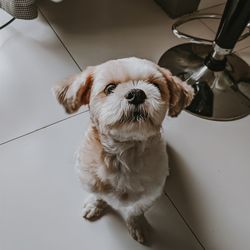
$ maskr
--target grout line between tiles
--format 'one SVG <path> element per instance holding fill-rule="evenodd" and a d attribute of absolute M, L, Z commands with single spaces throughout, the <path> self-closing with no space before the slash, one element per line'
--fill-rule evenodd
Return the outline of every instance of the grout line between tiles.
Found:
<path fill-rule="evenodd" d="M 243 50 L 249 49 L 250 51 L 250 46 L 246 46 L 248 47 L 241 48 L 233 52 L 236 53 L 234 52 L 238 53 L 236 52 L 241 52 Z M 250 38 L 246 38 L 246 39 L 250 39 Z"/>
<path fill-rule="evenodd" d="M 85 111 L 75 114 L 76 115 L 71 115 L 71 116 L 57 121 L 52 123 L 39 128 L 31 131 L 27 133 L 21 135 L 8 140 L 4 142 L 0 143 L 0 146 L 2 146 L 6 144 L 19 139 L 27 136 L 34 133 L 39 131 L 50 127 L 65 121 L 66 120 L 70 119 L 77 116 L 81 115 L 88 112 L 90 110 L 85 110 Z"/>
<path fill-rule="evenodd" d="M 215 14 L 213 13 L 215 12 L 211 12 L 208 10 L 213 9 L 220 6 L 225 5 L 225 3 L 220 3 L 222 4 L 219 4 L 205 8 L 198 11 L 196 12 L 200 14 L 207 13 Z M 215 31 L 211 28 L 201 19 L 199 21 L 206 26 L 209 30 L 215 34 L 217 32 Z M 216 14 L 218 14 L 217 12 Z M 209 12 L 206 12 L 207 11 Z"/>
<path fill-rule="evenodd" d="M 79 70 L 82 71 L 82 69 L 73 56 L 67 47 L 62 40 L 59 35 L 54 28 L 50 23 L 48 19 L 39 6 L 38 9 L 41 14 L 48 24 L 52 30 L 53 31 L 60 42 L 71 58 L 76 65 Z"/>
<path fill-rule="evenodd" d="M 88 112 L 88 110 L 81 112 L 66 118 L 60 120 L 50 124 L 44 126 L 29 132 L 13 138 L 3 142 L 0 142 L 0 146 L 4 145 L 13 141 L 29 135 L 34 133 L 43 129 L 45 129 L 52 126 L 57 124 L 74 117 L 82 114 Z M 82 69 L 66 46 L 53 27 L 50 23 L 49 21 L 40 8 L 38 8 L 41 14 L 52 30 L 53 31 L 60 42 L 71 58 L 79 70 L 82 71 Z"/>
<path fill-rule="evenodd" d="M 203 245 L 198 237 L 191 227 L 186 220 L 179 210 L 176 206 L 172 199 L 170 197 L 167 193 L 167 192 L 164 191 L 164 195 L 168 198 L 170 202 L 174 207 L 179 215 L 182 219 L 185 224 L 191 232 L 195 238 L 198 242 L 199 244 L 202 248 L 202 249 L 206 250 L 205 249 L 204 245 Z"/>
<path fill-rule="evenodd" d="M 222 3 L 211 6 L 201 9 L 200 9 L 196 12 L 201 12 L 202 10 L 202 13 L 205 9 L 205 11 L 211 9 L 224 5 L 225 5 L 226 1 L 223 3 Z"/>
<path fill-rule="evenodd" d="M 204 21 L 200 20 L 197 20 L 204 25 L 214 34 L 216 33 L 213 29 L 208 26 Z"/>

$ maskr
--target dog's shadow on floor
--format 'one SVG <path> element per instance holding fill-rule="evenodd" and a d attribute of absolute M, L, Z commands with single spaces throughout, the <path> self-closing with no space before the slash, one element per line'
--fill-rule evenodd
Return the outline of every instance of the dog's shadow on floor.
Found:
<path fill-rule="evenodd" d="M 171 145 L 167 145 L 166 149 L 168 153 L 169 159 L 170 175 L 167 179 L 165 188 L 164 192 L 174 208 L 178 213 L 181 219 L 183 224 L 185 224 L 186 228 L 198 243 L 203 248 L 201 241 L 200 243 L 199 235 L 204 235 L 205 228 L 202 224 L 202 218 L 200 217 L 202 205 L 197 202 L 198 201 L 194 202 L 194 193 L 198 194 L 198 190 L 194 189 L 194 185 L 190 185 L 196 180 L 192 173 L 192 169 L 175 148 L 171 147 Z M 192 225 L 198 226 L 199 230 L 196 232 Z M 193 249 L 188 247 L 184 249 Z"/>
<path fill-rule="evenodd" d="M 114 210 L 110 207 L 108 207 L 104 210 L 106 211 L 99 217 L 95 217 L 94 219 L 88 220 L 87 221 L 91 223 L 100 220 L 102 220 L 104 217 L 109 220 L 111 219 L 112 221 L 112 229 L 110 230 L 113 230 L 115 224 L 117 230 L 115 231 L 120 231 L 121 228 L 123 228 L 122 231 L 125 230 L 127 231 L 127 234 L 129 238 L 133 241 L 132 236 L 130 236 L 128 231 L 126 227 L 126 223 L 125 222 L 119 213 Z M 144 231 L 145 241 L 143 245 L 147 247 L 151 247 L 153 244 L 152 235 L 154 234 L 154 230 L 151 225 L 148 221 L 144 216 L 141 216 L 139 219 L 141 227 L 143 227 Z M 118 224 L 120 229 L 117 228 Z"/>

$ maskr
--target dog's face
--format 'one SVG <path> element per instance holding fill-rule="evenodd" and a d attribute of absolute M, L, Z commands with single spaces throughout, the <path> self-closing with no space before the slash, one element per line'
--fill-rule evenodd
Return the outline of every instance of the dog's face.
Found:
<path fill-rule="evenodd" d="M 170 116 L 177 116 L 183 108 L 189 104 L 193 95 L 193 89 L 171 75 L 170 72 L 149 61 L 136 58 L 127 58 L 123 59 L 113 60 L 94 67 L 89 67 L 79 75 L 68 80 L 61 86 L 55 88 L 56 95 L 59 101 L 65 108 L 68 113 L 72 113 L 78 110 L 81 105 L 89 104 L 91 120 L 101 133 L 110 135 L 119 140 L 144 140 L 158 132 L 167 111 Z"/>

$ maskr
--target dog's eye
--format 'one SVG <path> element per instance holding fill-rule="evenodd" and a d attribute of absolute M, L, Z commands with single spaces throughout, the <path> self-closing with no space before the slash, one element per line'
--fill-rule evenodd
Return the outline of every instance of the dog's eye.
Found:
<path fill-rule="evenodd" d="M 117 85 L 112 83 L 110 84 L 108 84 L 105 89 L 104 91 L 106 95 L 108 95 L 112 93 L 113 93 L 113 91 L 116 87 Z"/>
<path fill-rule="evenodd" d="M 151 82 L 153 83 L 150 84 L 154 85 L 161 93 L 161 90 L 158 84 L 156 83 Z"/>

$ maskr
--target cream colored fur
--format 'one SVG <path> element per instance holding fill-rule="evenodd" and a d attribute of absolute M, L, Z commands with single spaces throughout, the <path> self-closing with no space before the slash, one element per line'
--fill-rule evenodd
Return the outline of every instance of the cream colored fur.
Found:
<path fill-rule="evenodd" d="M 89 104 L 91 123 L 82 144 L 77 153 L 77 165 L 82 186 L 91 193 L 84 206 L 84 217 L 88 219 L 95 219 L 101 216 L 108 205 L 120 213 L 126 222 L 130 233 L 134 239 L 142 243 L 145 241 L 143 229 L 139 223 L 139 219 L 162 193 L 166 178 L 169 174 L 168 161 L 166 150 L 166 144 L 161 137 L 161 125 L 166 113 L 172 116 L 177 116 L 181 110 L 189 104 L 193 95 L 193 90 L 183 82 L 172 76 L 170 72 L 149 61 L 136 58 L 124 58 L 126 59 L 113 60 L 97 66 L 88 68 L 79 75 L 67 81 L 62 85 L 55 88 L 56 95 L 59 101 L 65 108 L 68 113 L 76 112 L 82 104 Z M 146 96 L 145 102 L 139 105 L 130 104 L 125 97 L 133 89 L 143 90 Z M 116 85 L 111 93 L 107 93 L 107 87 L 110 83 Z"/>

